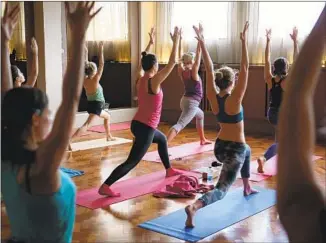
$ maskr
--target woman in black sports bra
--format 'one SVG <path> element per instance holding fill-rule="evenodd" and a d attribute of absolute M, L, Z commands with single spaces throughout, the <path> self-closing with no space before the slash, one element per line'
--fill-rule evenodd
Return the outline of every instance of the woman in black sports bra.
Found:
<path fill-rule="evenodd" d="M 267 117 L 269 122 L 274 126 L 275 132 L 275 143 L 270 146 L 266 151 L 265 154 L 257 159 L 258 165 L 258 173 L 264 173 L 263 167 L 264 163 L 275 155 L 276 155 L 277 151 L 276 135 L 277 131 L 276 128 L 278 120 L 279 109 L 281 104 L 285 85 L 285 80 L 287 77 L 289 69 L 289 64 L 287 59 L 283 57 L 280 57 L 275 60 L 273 64 L 273 72 L 271 67 L 270 56 L 271 50 L 270 52 L 271 29 L 266 30 L 266 40 L 265 59 L 264 78 L 269 90 L 269 107 Z M 295 60 L 298 53 L 298 46 L 297 39 L 298 31 L 296 26 L 290 36 L 293 41 L 294 50 L 293 55 L 293 60 Z"/>
<path fill-rule="evenodd" d="M 315 144 L 315 134 L 314 95 L 321 69 L 321 64 L 326 48 L 326 4 L 317 22 L 304 44 L 287 80 L 286 92 L 284 96 L 283 103 L 280 112 L 278 128 L 279 130 L 278 142 L 277 193 L 277 208 L 280 220 L 288 236 L 290 242 L 296 242 L 319 243 L 326 242 L 326 202 L 324 194 L 325 190 L 325 185 L 319 186 L 317 181 L 314 176 L 314 163 L 311 162 Z"/>

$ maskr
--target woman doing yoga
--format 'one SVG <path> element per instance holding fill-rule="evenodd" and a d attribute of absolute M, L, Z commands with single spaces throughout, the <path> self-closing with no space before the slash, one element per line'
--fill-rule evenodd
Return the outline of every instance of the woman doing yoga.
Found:
<path fill-rule="evenodd" d="M 157 129 L 160 119 L 162 107 L 163 96 L 163 92 L 160 84 L 166 79 L 173 69 L 176 63 L 176 54 L 179 46 L 180 36 L 179 29 L 175 26 L 173 37 L 172 35 L 173 45 L 172 50 L 168 64 L 160 71 L 158 73 L 158 62 L 155 55 L 143 52 L 141 61 L 143 70 L 145 71 L 144 75 L 140 78 L 137 84 L 139 105 L 138 110 L 131 124 L 131 130 L 135 138 L 129 155 L 126 161 L 118 166 L 105 181 L 99 189 L 99 194 L 110 196 L 120 196 L 120 194 L 111 190 L 111 185 L 124 176 L 139 163 L 152 143 L 158 143 L 158 152 L 166 170 L 166 177 L 179 174 L 178 172 L 172 169 L 169 161 L 167 141 L 165 135 Z"/>
<path fill-rule="evenodd" d="M 269 90 L 269 97 L 270 99 L 267 117 L 269 122 L 274 126 L 275 134 L 275 143 L 269 147 L 263 156 L 258 158 L 258 172 L 263 174 L 264 170 L 263 169 L 264 163 L 275 155 L 277 151 L 277 125 L 279 109 L 281 105 L 283 93 L 285 89 L 285 81 L 287 77 L 289 69 L 289 65 L 287 59 L 283 57 L 280 57 L 275 60 L 273 64 L 273 71 L 272 71 L 270 59 L 271 49 L 270 45 L 271 37 L 271 29 L 266 30 L 266 40 L 265 59 L 264 78 Z M 295 61 L 298 54 L 298 45 L 297 38 L 298 32 L 297 28 L 293 28 L 293 32 L 289 35 L 293 41 L 294 50 L 293 55 L 293 61 Z"/>
<path fill-rule="evenodd" d="M 54 121 L 50 118 L 47 95 L 39 89 L 31 87 L 24 87 L 12 88 L 12 77 L 10 71 L 9 48 L 9 42 L 16 24 L 19 11 L 19 4 L 9 11 L 7 3 L 1 23 L 1 88 L 3 99 L 2 103 L 1 126 L 1 191 L 9 220 L 13 241 L 27 243 L 38 242 L 59 243 L 70 243 L 72 239 L 75 217 L 75 210 L 76 188 L 69 176 L 60 170 L 60 164 L 66 157 L 66 148 L 68 144 L 78 106 L 83 84 L 84 55 L 83 48 L 85 44 L 86 32 L 90 21 L 101 9 L 92 14 L 95 2 L 79 2 L 74 6 L 69 2 L 65 2 L 67 25 L 70 30 L 71 36 L 69 46 L 72 60 L 68 62 L 63 82 L 62 101 L 56 113 Z"/>
<path fill-rule="evenodd" d="M 27 78 L 27 80 L 25 83 L 25 79 L 24 75 L 19 68 L 15 65 L 11 65 L 11 73 L 14 87 L 21 87 L 22 85 L 26 85 L 32 87 L 34 87 L 35 84 L 38 76 L 38 69 L 39 71 L 38 62 L 38 46 L 35 38 L 31 38 L 31 43 L 30 50 L 32 58 L 32 64 L 31 71 Z"/>
<path fill-rule="evenodd" d="M 80 128 L 76 130 L 71 139 L 79 136 L 85 133 L 97 116 L 103 118 L 104 122 L 104 129 L 105 127 L 107 141 L 114 140 L 110 132 L 110 115 L 105 107 L 105 100 L 103 92 L 103 88 L 99 82 L 101 78 L 103 72 L 104 66 L 104 57 L 103 42 L 100 42 L 99 47 L 99 64 L 98 69 L 94 62 L 88 62 L 88 51 L 86 45 L 85 48 L 86 63 L 85 66 L 85 77 L 83 86 L 86 92 L 87 100 L 88 101 L 87 106 L 88 117 L 85 123 Z M 71 145 L 69 145 L 69 150 L 71 150 Z"/>
<path fill-rule="evenodd" d="M 168 143 L 172 141 L 181 130 L 187 126 L 191 122 L 194 117 L 196 117 L 196 126 L 200 139 L 200 144 L 203 145 L 213 143 L 205 138 L 204 131 L 204 113 L 199 106 L 203 96 L 202 81 L 198 73 L 200 65 L 201 55 L 201 50 L 199 42 L 197 46 L 196 54 L 190 52 L 182 55 L 182 36 L 180 36 L 179 61 L 178 68 L 178 72 L 179 76 L 183 82 L 184 86 L 185 92 L 181 99 L 180 103 L 180 107 L 182 112 L 177 123 L 170 130 L 167 136 Z"/>
<path fill-rule="evenodd" d="M 249 24 L 247 22 L 244 27 L 243 31 L 240 35 L 242 46 L 242 54 L 239 77 L 237 84 L 235 84 L 235 71 L 229 67 L 222 67 L 214 72 L 212 61 L 205 45 L 202 26 L 194 27 L 197 37 L 203 52 L 203 57 L 207 76 L 206 92 L 213 112 L 220 126 L 220 130 L 215 143 L 214 153 L 216 157 L 223 165 L 219 179 L 215 187 L 215 189 L 205 194 L 192 205 L 188 205 L 185 209 L 187 216 L 186 227 L 194 227 L 193 219 L 197 210 L 222 199 L 226 194 L 230 187 L 236 179 L 238 173 L 240 169 L 244 187 L 244 196 L 247 196 L 258 191 L 251 188 L 249 183 L 250 171 L 250 165 L 251 149 L 246 143 L 244 132 L 243 114 L 242 101 L 246 90 L 248 78 L 249 61 L 246 41 L 246 37 Z"/>
<path fill-rule="evenodd" d="M 315 133 L 316 127 L 314 109 L 314 96 L 320 73 L 322 60 L 326 49 L 326 4 L 321 14 L 310 34 L 305 41 L 287 79 L 286 90 L 279 116 L 279 125 L 278 142 L 279 140 L 277 171 L 277 208 L 280 220 L 288 236 L 289 242 L 322 243 L 326 243 L 326 213 L 325 184 L 319 186 L 319 183 L 315 177 L 314 164 L 311 160 L 313 156 L 315 144 Z M 320 79 L 320 81 L 325 83 L 325 79 Z"/>

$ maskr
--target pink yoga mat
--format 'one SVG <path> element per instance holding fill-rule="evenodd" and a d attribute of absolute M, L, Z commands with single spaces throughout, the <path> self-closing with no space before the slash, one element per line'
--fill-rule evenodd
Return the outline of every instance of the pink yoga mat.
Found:
<path fill-rule="evenodd" d="M 277 155 L 275 155 L 265 163 L 264 168 L 264 173 L 258 173 L 257 171 L 258 165 L 257 161 L 251 161 L 250 172 L 251 170 L 250 180 L 253 181 L 258 182 L 266 179 L 277 174 Z M 315 161 L 322 158 L 321 156 L 316 156 L 314 155 L 312 159 L 312 161 Z M 240 172 L 237 176 L 237 178 L 241 178 Z"/>
<path fill-rule="evenodd" d="M 111 124 L 110 129 L 111 131 L 115 131 L 124 130 L 130 129 L 131 122 L 125 122 L 123 123 L 119 123 Z M 88 129 L 88 131 L 91 131 L 101 133 L 105 133 L 105 129 L 103 125 L 96 125 L 98 126 L 94 126 Z"/>
<path fill-rule="evenodd" d="M 137 197 L 154 192 L 156 190 L 172 182 L 179 177 L 178 175 L 173 177 L 165 178 L 165 171 L 160 171 L 156 172 L 142 176 L 136 177 L 118 182 L 112 185 L 112 189 L 116 192 L 118 192 L 122 195 L 119 197 L 108 197 L 102 196 L 98 194 L 98 188 L 94 188 L 81 191 L 78 191 L 77 195 L 77 199 L 76 204 L 87 208 L 94 209 L 103 208 L 109 205 L 117 203 L 133 198 Z M 200 173 L 188 171 L 178 170 L 184 174 L 196 176 L 198 178 L 200 175 Z"/>
<path fill-rule="evenodd" d="M 200 144 L 199 140 L 198 142 L 187 143 L 182 145 L 169 148 L 168 151 L 170 155 L 170 160 L 172 160 L 185 157 L 192 155 L 199 154 L 205 152 L 214 150 L 214 143 L 206 145 L 200 145 Z M 154 152 L 149 152 L 144 155 L 143 160 L 154 162 L 161 162 L 161 160 L 159 156 L 158 151 L 152 151 Z"/>

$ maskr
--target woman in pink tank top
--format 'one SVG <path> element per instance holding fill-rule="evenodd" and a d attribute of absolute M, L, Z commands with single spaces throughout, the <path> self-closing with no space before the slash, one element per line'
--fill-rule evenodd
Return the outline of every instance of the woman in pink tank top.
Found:
<path fill-rule="evenodd" d="M 179 46 L 180 36 L 180 30 L 175 26 L 174 33 L 171 37 L 173 42 L 172 50 L 168 64 L 160 71 L 158 73 L 158 62 L 156 56 L 152 54 L 148 54 L 149 47 L 154 43 L 154 29 L 149 33 L 150 37 L 150 41 L 145 52 L 142 52 L 141 65 L 138 71 L 138 75 L 139 79 L 136 83 L 138 96 L 138 110 L 131 124 L 131 130 L 135 138 L 129 155 L 126 161 L 118 166 L 111 174 L 101 186 L 98 191 L 100 195 L 104 195 L 112 197 L 120 196 L 120 192 L 113 192 L 110 186 L 124 176 L 138 164 L 146 153 L 151 144 L 154 143 L 158 144 L 158 152 L 166 170 L 166 175 L 167 177 L 176 175 L 180 173 L 171 168 L 168 153 L 167 139 L 164 134 L 157 129 L 160 119 L 162 107 L 163 95 L 161 84 L 167 77 L 173 69 L 176 63 L 176 54 Z"/>
<path fill-rule="evenodd" d="M 182 45 L 181 43 L 182 37 L 180 37 L 179 60 L 178 69 L 178 73 L 180 77 L 184 84 L 185 92 L 181 99 L 180 103 L 180 107 L 182 112 L 177 122 L 169 131 L 168 136 L 167 134 L 168 143 L 172 141 L 182 129 L 186 127 L 195 117 L 196 119 L 196 126 L 200 140 L 201 145 L 211 144 L 212 142 L 206 139 L 204 133 L 204 113 L 199 107 L 203 96 L 202 81 L 198 73 L 200 65 L 201 55 L 201 48 L 198 43 L 197 46 L 196 54 L 189 52 L 182 55 Z"/>

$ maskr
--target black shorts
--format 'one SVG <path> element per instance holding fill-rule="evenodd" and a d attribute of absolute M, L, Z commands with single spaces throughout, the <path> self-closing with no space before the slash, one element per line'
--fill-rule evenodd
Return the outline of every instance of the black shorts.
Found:
<path fill-rule="evenodd" d="M 102 111 L 105 107 L 105 102 L 99 101 L 88 101 L 87 108 L 87 112 L 90 114 L 95 114 L 99 116 L 100 116 L 100 115 Z"/>

